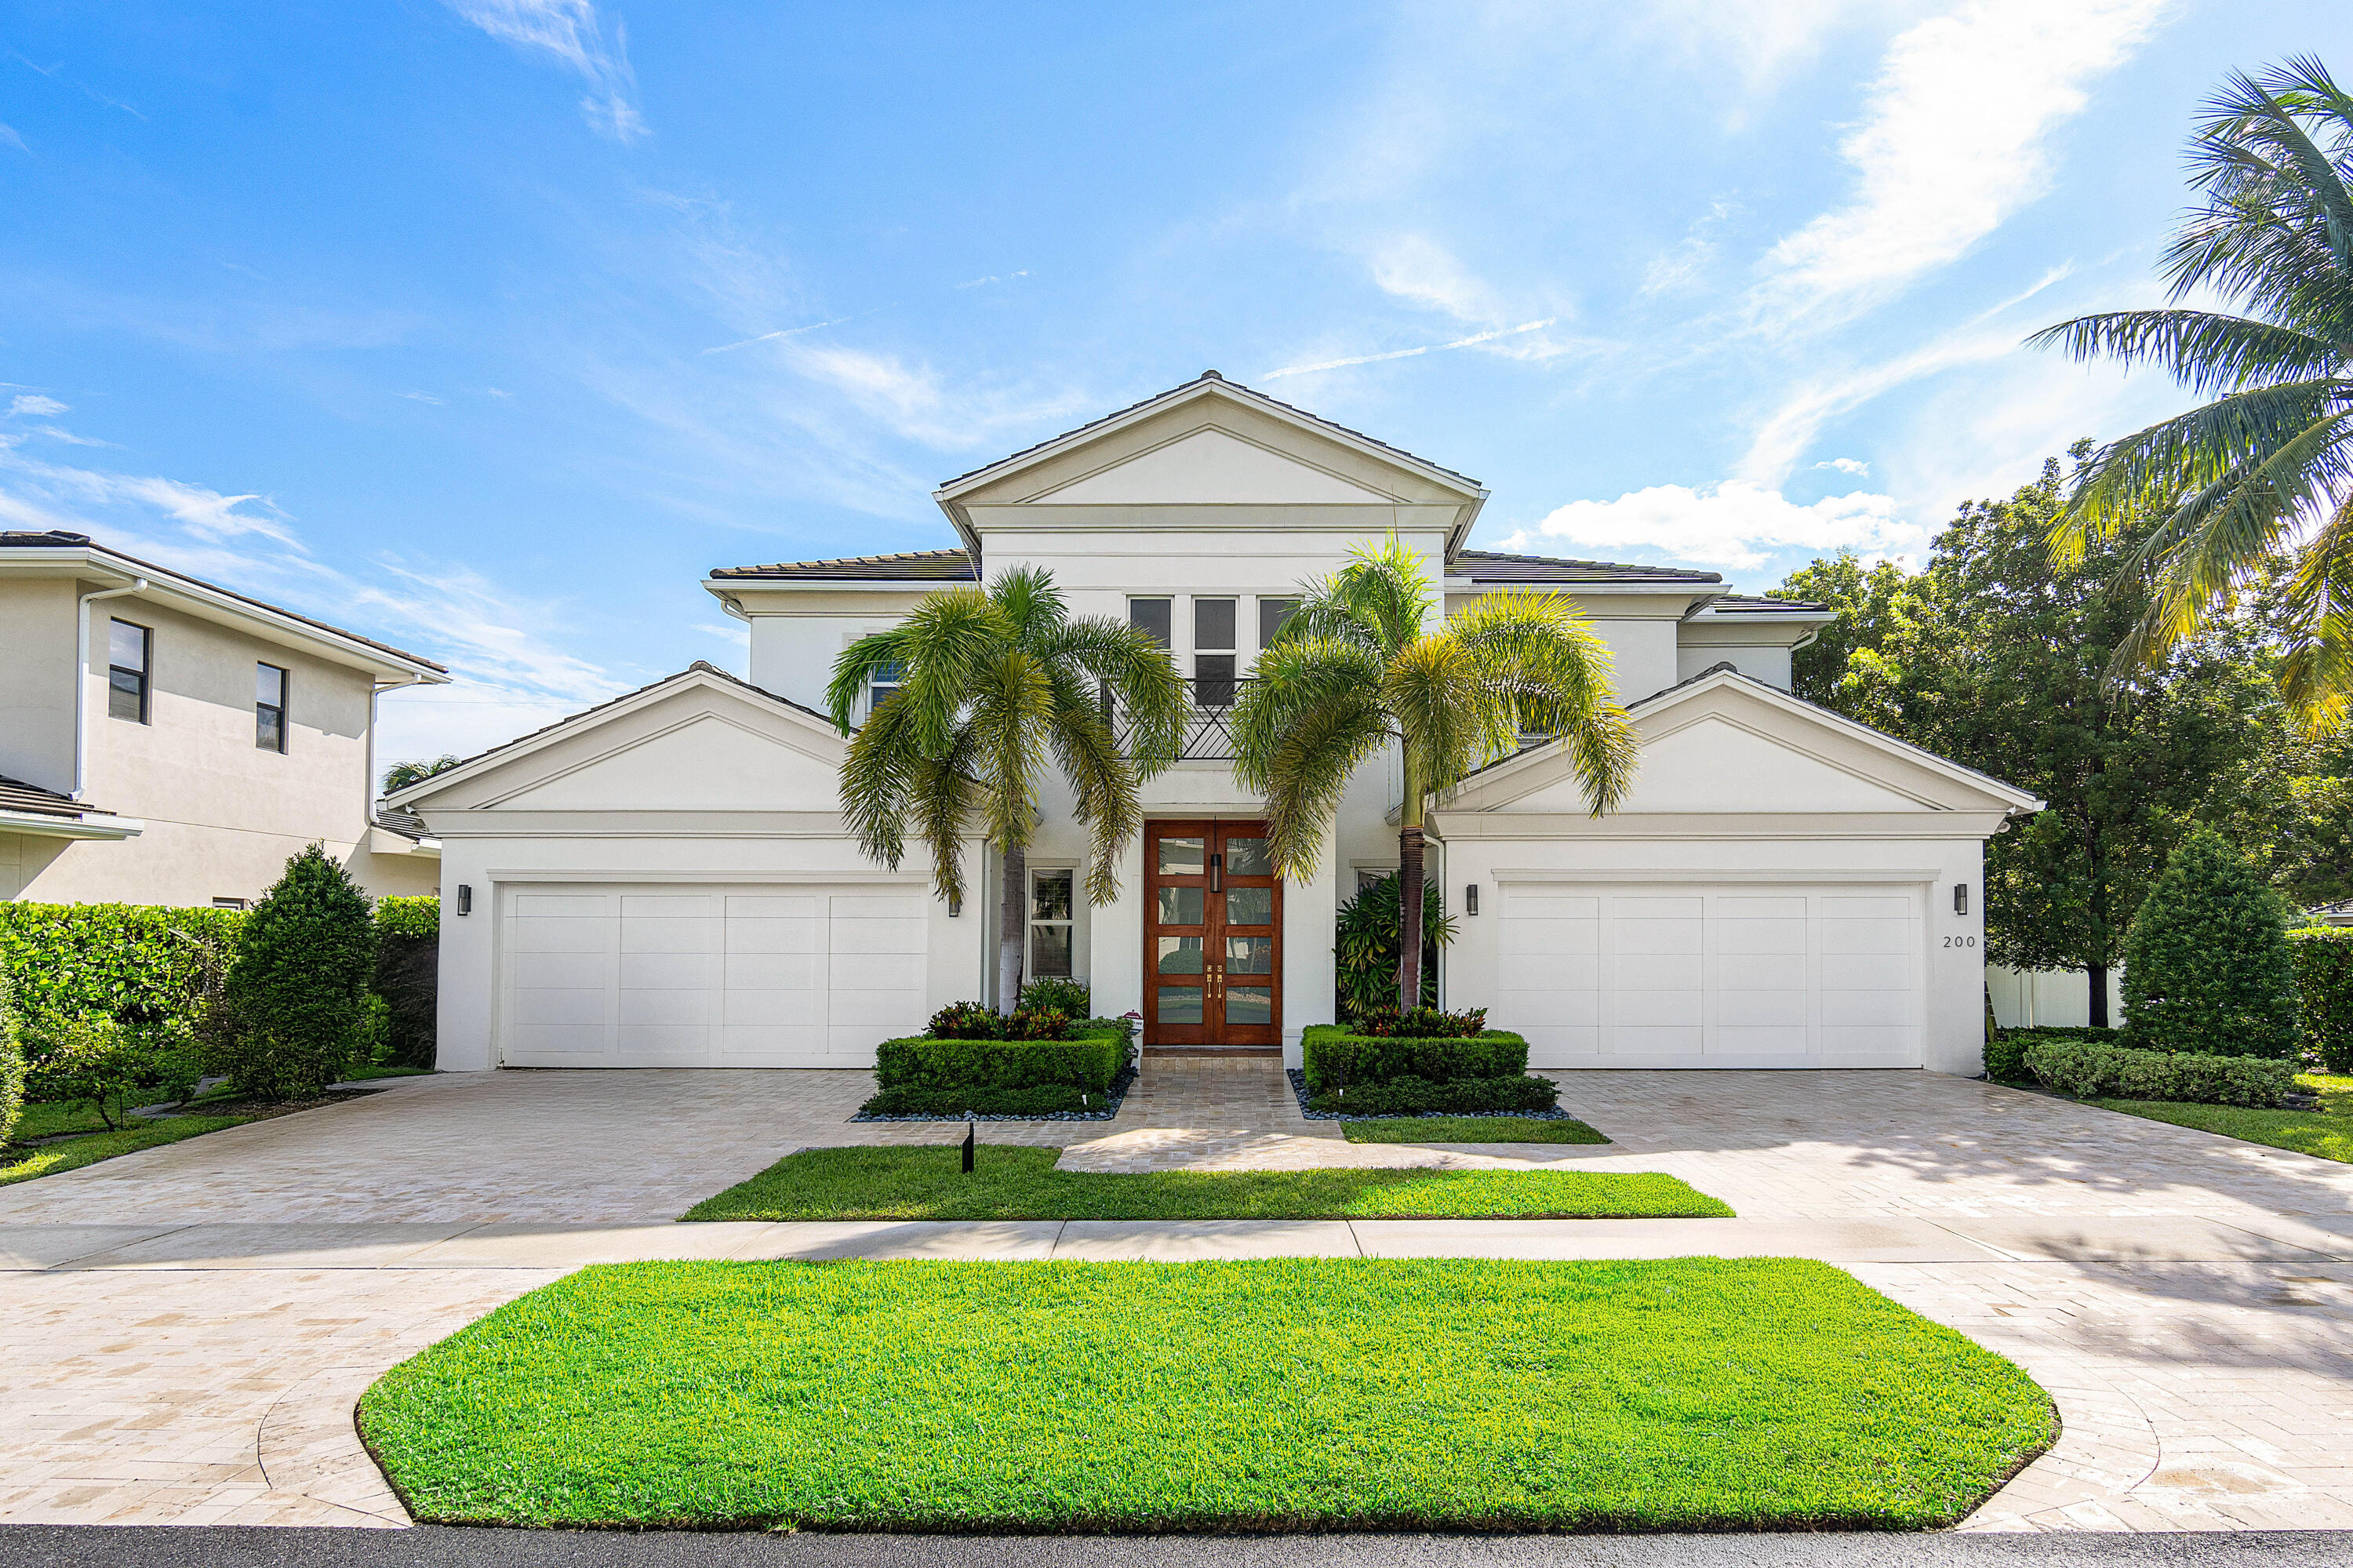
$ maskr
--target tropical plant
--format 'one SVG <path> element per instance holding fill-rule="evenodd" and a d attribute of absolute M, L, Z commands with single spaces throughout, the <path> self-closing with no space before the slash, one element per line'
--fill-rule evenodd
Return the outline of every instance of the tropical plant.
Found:
<path fill-rule="evenodd" d="M 1317 865 L 1342 790 L 1361 763 L 1394 746 L 1401 759 L 1399 938 L 1396 990 L 1403 1010 L 1419 1005 L 1425 906 L 1423 842 L 1426 801 L 1450 790 L 1474 768 L 1518 751 L 1526 734 L 1547 736 L 1570 757 L 1594 815 L 1615 808 L 1632 781 L 1637 743 L 1630 720 L 1608 693 L 1612 666 L 1607 646 L 1569 600 L 1547 593 L 1505 592 L 1484 595 L 1431 628 L 1439 600 L 1419 557 L 1392 536 L 1380 546 L 1357 546 L 1348 565 L 1328 578 L 1301 584 L 1301 601 L 1261 659 L 1233 713 L 1237 780 L 1267 800 L 1269 849 L 1279 874 L 1303 881 Z"/>
<path fill-rule="evenodd" d="M 1089 987 L 1083 982 L 1067 977 L 1045 977 L 1029 981 L 1020 989 L 1019 1010 L 1035 1011 L 1057 1010 L 1074 1021 L 1090 1017 L 1092 1009 Z"/>
<path fill-rule="evenodd" d="M 851 738 L 839 785 L 845 814 L 868 858 L 895 869 L 905 853 L 910 829 L 932 852 L 934 891 L 953 906 L 965 896 L 964 842 L 977 827 L 1004 860 L 997 1006 L 1010 1014 L 1020 992 L 1028 848 L 1039 822 L 1039 780 L 1050 753 L 1075 797 L 1074 817 L 1091 828 L 1088 896 L 1099 906 L 1116 897 L 1118 859 L 1141 825 L 1140 784 L 1175 760 L 1192 711 L 1187 686 L 1163 647 L 1146 633 L 1108 617 L 1071 615 L 1044 569 L 1028 567 L 1003 573 L 990 586 L 929 594 L 897 627 L 860 639 L 836 661 L 828 694 L 833 722 Z M 879 675 L 901 682 L 858 727 L 854 709 Z M 1111 722 L 1114 703 L 1129 716 L 1130 747 L 1124 751 Z"/>
<path fill-rule="evenodd" d="M 1335 920 L 1335 974 L 1339 1012 L 1344 1018 L 1360 1018 L 1383 1009 L 1396 1010 L 1401 918 L 1398 874 L 1391 873 L 1362 887 L 1356 896 L 1341 904 Z M 1452 941 L 1457 930 L 1453 918 L 1443 912 L 1441 892 L 1434 885 L 1424 886 L 1422 989 L 1427 992 L 1436 985 L 1439 948 Z"/>
<path fill-rule="evenodd" d="M 218 1026 L 206 1040 L 212 1065 L 227 1075 L 240 1094 L 281 1100 L 316 1092 L 342 1073 L 359 1046 L 367 1022 L 366 997 L 377 958 L 377 941 L 368 901 L 343 868 L 314 842 L 290 859 L 285 873 L 250 913 L 224 984 Z"/>
<path fill-rule="evenodd" d="M 2172 302 L 2163 308 L 2092 314 L 2055 324 L 2029 339 L 2087 360 L 2101 355 L 2159 367 L 2209 403 L 2104 446 L 2081 472 L 2050 534 L 2052 549 L 2066 562 L 2152 514 L 2162 518 L 2124 557 L 2116 582 L 2151 584 L 2146 612 L 2116 652 L 2117 673 L 2158 661 L 2258 576 L 2274 552 L 2293 549 L 2279 684 L 2286 697 L 2315 720 L 2343 715 L 2353 691 L 2353 101 L 2316 59 L 2300 57 L 2254 77 L 2233 73 L 2210 104 L 2189 145 L 2190 182 L 2205 199 L 2186 217 L 2159 263 Z M 2223 311 L 2185 308 L 2179 302 L 2200 291 L 2218 299 Z"/>
<path fill-rule="evenodd" d="M 2287 907 L 2250 862 L 2212 829 L 2200 829 L 2177 850 L 2134 920 L 2126 946 L 2123 985 L 2128 1044 L 2159 1050 L 2272 1058 L 2294 1057 L 2302 1046 L 2295 958 L 2287 938 Z"/>
<path fill-rule="evenodd" d="M 402 761 L 391 765 L 383 776 L 381 792 L 387 795 L 417 782 L 459 766 L 461 759 L 453 754 L 445 754 L 436 759 Z"/>

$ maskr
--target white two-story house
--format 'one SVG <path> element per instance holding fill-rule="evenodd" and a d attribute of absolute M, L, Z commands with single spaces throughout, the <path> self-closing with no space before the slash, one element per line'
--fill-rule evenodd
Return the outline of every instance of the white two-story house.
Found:
<path fill-rule="evenodd" d="M 440 664 L 62 531 L 0 531 L 0 899 L 241 907 L 262 895 L 302 846 L 319 841 L 373 894 L 431 893 L 438 884 L 437 847 L 414 819 L 380 823 L 372 809 L 375 701 L 385 690 L 448 680 Z"/>
<path fill-rule="evenodd" d="M 1064 798 L 1050 798 L 1027 869 L 1027 973 L 1084 978 L 1100 1013 L 1138 1012 L 1146 1046 L 1296 1050 L 1303 1027 L 1334 1019 L 1334 913 L 1366 880 L 1396 866 L 1397 769 L 1368 766 L 1351 784 L 1317 875 L 1297 884 L 1262 874 L 1261 803 L 1234 781 L 1225 706 L 1304 581 L 1337 569 L 1352 546 L 1394 535 L 1419 554 L 1450 609 L 1495 591 L 1545 590 L 1570 597 L 1607 639 L 1643 748 L 1640 779 L 1623 810 L 1593 820 L 1558 747 L 1539 745 L 1479 772 L 1430 812 L 1431 870 L 1461 933 L 1443 956 L 1442 1000 L 1528 1035 L 1538 1068 L 1904 1066 L 1978 1072 L 1984 1002 L 1979 881 L 1984 840 L 2036 802 L 2024 793 L 1791 697 L 1790 654 L 1831 618 L 1820 607 L 1731 595 L 1715 573 L 1485 553 L 1465 546 L 1486 494 L 1474 481 L 1210 375 L 947 482 L 935 494 L 962 547 L 920 554 L 720 568 L 703 585 L 750 628 L 748 680 L 702 665 L 485 754 L 396 795 L 442 842 L 441 1065 L 871 1066 L 875 1044 L 992 986 L 999 870 L 976 841 L 969 850 L 973 903 L 953 908 L 931 895 L 926 863 L 871 864 L 843 826 L 835 782 L 845 743 L 819 711 L 835 657 L 933 592 L 1033 564 L 1050 570 L 1073 611 L 1114 616 L 1152 630 L 1195 683 L 1199 705 L 1185 758 L 1146 786 L 1146 830 L 1127 852 L 1116 901 L 1090 908 L 1080 874 L 1085 839 Z"/>

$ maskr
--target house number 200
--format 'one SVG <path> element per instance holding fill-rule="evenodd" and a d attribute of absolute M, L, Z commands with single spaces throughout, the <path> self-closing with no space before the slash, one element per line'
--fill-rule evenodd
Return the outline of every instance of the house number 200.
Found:
<path fill-rule="evenodd" d="M 1944 939 L 1944 946 L 1947 948 L 1974 948 L 1977 944 L 1977 939 L 1974 936 L 1959 937 L 1948 937 Z"/>

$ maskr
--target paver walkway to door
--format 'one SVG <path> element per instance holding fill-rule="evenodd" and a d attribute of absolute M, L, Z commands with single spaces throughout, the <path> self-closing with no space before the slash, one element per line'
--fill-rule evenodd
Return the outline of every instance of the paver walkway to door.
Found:
<path fill-rule="evenodd" d="M 351 1402 L 380 1371 L 502 1302 L 586 1262 L 632 1257 L 823 1255 L 1175 1256 L 1369 1253 L 1571 1257 L 1696 1254 L 1816 1255 L 2021 1361 L 2060 1402 L 2065 1436 L 1969 1521 L 1968 1529 L 2353 1528 L 2353 1168 L 1926 1073 L 1566 1075 L 1564 1102 L 1617 1140 L 1609 1146 L 1502 1146 L 1438 1150 L 1348 1144 L 1301 1117 L 1269 1064 L 1155 1059 L 1115 1123 L 990 1123 L 985 1139 L 1067 1146 L 1066 1163 L 1113 1169 L 1329 1163 L 1557 1164 L 1673 1172 L 1735 1206 L 1738 1221 L 796 1226 L 670 1224 L 682 1209 L 801 1145 L 958 1139 L 961 1124 L 848 1124 L 870 1080 L 860 1073 L 506 1073 L 405 1081 L 362 1101 L 226 1132 L 0 1192 L 0 1521 L 403 1522 L 350 1428 Z"/>

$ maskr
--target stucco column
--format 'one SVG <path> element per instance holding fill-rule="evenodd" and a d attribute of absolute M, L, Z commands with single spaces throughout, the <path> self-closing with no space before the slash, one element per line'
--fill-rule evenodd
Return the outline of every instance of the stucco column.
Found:
<path fill-rule="evenodd" d="M 1335 831 L 1327 827 L 1319 856 L 1317 872 L 1308 881 L 1286 883 L 1283 893 L 1282 989 L 1282 1026 L 1285 1066 L 1302 1065 L 1301 1038 L 1306 1025 L 1335 1022 L 1335 926 L 1342 873 Z"/>
<path fill-rule="evenodd" d="M 1140 832 L 1120 856 L 1118 873 L 1119 895 L 1112 904 L 1092 910 L 1088 961 L 1092 1007 L 1097 1016 L 1113 1017 L 1142 1009 L 1145 876 L 1143 835 Z"/>

